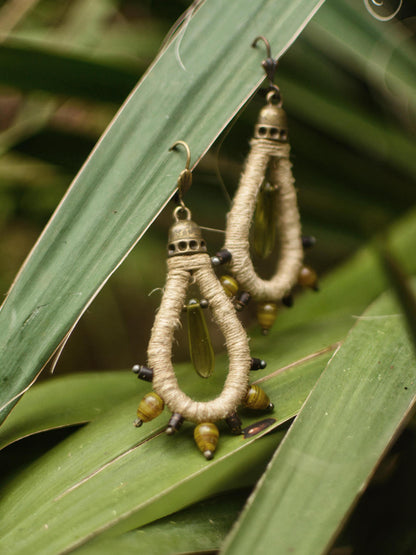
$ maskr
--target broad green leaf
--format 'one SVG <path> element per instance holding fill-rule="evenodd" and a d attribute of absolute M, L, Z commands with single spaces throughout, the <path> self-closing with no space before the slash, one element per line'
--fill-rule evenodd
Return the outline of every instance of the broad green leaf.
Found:
<path fill-rule="evenodd" d="M 416 55 L 414 42 L 410 39 L 409 32 L 401 22 L 394 20 L 383 23 L 377 20 L 365 6 L 364 2 L 356 2 L 349 0 L 341 0 L 336 3 L 328 3 L 326 9 L 320 13 L 313 25 L 308 29 L 307 38 L 327 55 L 335 58 L 370 82 L 388 100 L 394 104 L 404 105 L 414 113 L 416 109 L 414 90 L 416 86 L 415 72 L 416 68 Z M 326 49 L 329 40 L 332 46 L 330 50 Z M 338 24 L 341 18 L 342 24 Z"/>
<path fill-rule="evenodd" d="M 146 552 L 155 555 L 162 555 L 187 552 L 212 551 L 218 549 L 222 541 L 242 507 L 247 496 L 247 493 L 238 492 L 208 500 L 137 530 L 131 531 L 116 537 L 91 542 L 84 547 L 76 550 L 77 554 L 92 555 L 97 553 L 112 555 L 118 551 L 124 555 L 135 555 L 139 552 Z"/>
<path fill-rule="evenodd" d="M 106 411 L 135 393 L 130 374 L 117 371 L 114 372 L 100 372 L 58 377 L 33 387 L 18 405 L 12 415 L 4 424 L 1 429 L 0 440 L 0 449 L 26 436 L 51 429 L 83 423 L 93 420 Z"/>
<path fill-rule="evenodd" d="M 331 360 L 298 416 L 258 486 L 238 524 L 226 542 L 223 553 L 269 553 L 271 544 L 276 553 L 294 552 L 300 554 L 321 553 L 326 552 L 349 512 L 371 477 L 377 464 L 390 445 L 416 399 L 416 362 L 399 307 L 390 294 L 385 294 L 365 312 L 351 331 L 343 345 Z"/>
<path fill-rule="evenodd" d="M 168 417 L 167 413 L 137 430 L 132 424 L 140 395 L 151 388 L 149 384 L 134 385 L 140 390 L 137 399 L 130 398 L 74 434 L 4 485 L 0 495 L 0 510 L 4 515 L 0 524 L 0 552 L 12 549 L 15 554 L 28 552 L 54 553 L 81 545 L 90 539 L 105 532 L 111 535 L 123 532 L 152 521 L 216 493 L 253 483 L 259 476 L 284 432 L 273 433 L 260 437 L 295 416 L 332 353 L 328 351 L 284 371 L 278 371 L 276 360 L 269 365 L 273 371 L 262 386 L 277 405 L 273 414 L 241 412 L 244 426 L 269 417 L 276 419 L 274 423 L 257 435 L 245 439 L 241 436 L 231 436 L 224 426 L 220 427 L 220 443 L 213 460 L 207 462 L 196 448 L 193 439 L 193 426 L 187 422 L 174 438 L 163 433 Z M 185 390 L 193 396 L 201 398 L 201 380 Z M 204 381 L 208 388 L 204 396 L 212 396 L 212 390 L 217 388 L 222 379 L 217 377 L 217 382 Z M 182 384 L 187 375 L 194 377 L 188 366 L 179 368 L 178 378 Z M 217 363 L 217 375 L 224 372 Z"/>
<path fill-rule="evenodd" d="M 129 92 L 143 71 L 144 67 L 124 67 L 120 64 L 111 64 L 88 58 L 84 56 L 68 53 L 58 53 L 54 50 L 43 47 L 37 49 L 32 42 L 14 39 L 9 39 L 0 45 L 0 61 L 1 75 L 0 80 L 3 84 L 19 88 L 24 91 L 32 91 L 37 89 L 65 96 L 78 96 L 103 101 L 120 103 Z"/>
<path fill-rule="evenodd" d="M 174 190 L 177 176 L 184 165 L 183 153 L 167 151 L 174 141 L 184 138 L 190 146 L 193 160 L 197 160 L 260 83 L 264 74 L 260 63 L 265 54 L 263 50 L 250 48 L 251 41 L 261 32 L 274 44 L 274 55 L 280 55 L 293 41 L 324 0 L 295 0 L 285 5 L 269 0 L 254 3 L 247 0 L 225 4 L 219 0 L 207 0 L 198 9 L 149 70 L 121 110 L 77 177 L 17 278 L 0 312 L 0 353 L 1 385 L 0 404 L 3 419 L 11 409 L 13 404 L 30 384 L 111 274 L 137 242 Z"/>
<path fill-rule="evenodd" d="M 379 245 L 379 253 L 386 272 L 394 290 L 398 300 L 401 305 L 402 311 L 406 317 L 407 323 L 416 348 L 416 298 L 406 275 L 398 262 L 395 258 L 384 245 Z"/>
<path fill-rule="evenodd" d="M 343 95 L 331 96 L 310 88 L 304 83 L 298 81 L 286 79 L 285 88 L 288 99 L 288 104 L 297 115 L 317 128 L 326 131 L 348 143 L 355 148 L 363 149 L 382 160 L 388 155 L 391 163 L 403 170 L 410 176 L 414 177 L 416 170 L 416 162 L 411 154 L 413 150 L 413 141 L 409 138 L 395 125 L 389 123 L 369 113 L 363 108 L 354 108 L 354 103 L 346 99 Z"/>

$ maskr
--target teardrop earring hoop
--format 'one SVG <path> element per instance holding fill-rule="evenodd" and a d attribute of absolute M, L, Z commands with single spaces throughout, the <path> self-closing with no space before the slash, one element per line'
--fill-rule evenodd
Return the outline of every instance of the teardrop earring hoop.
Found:
<path fill-rule="evenodd" d="M 249 373 L 251 369 L 264 368 L 265 362 L 251 358 L 246 333 L 236 314 L 234 307 L 213 270 L 211 261 L 199 226 L 191 220 L 191 213 L 183 201 L 183 188 L 191 185 L 192 175 L 189 169 L 190 153 L 188 145 L 182 141 L 177 141 L 170 150 L 181 144 L 187 151 L 187 163 L 178 180 L 178 196 L 179 204 L 173 211 L 174 222 L 169 231 L 167 270 L 167 277 L 160 307 L 156 315 L 148 347 L 148 366 L 134 365 L 133 370 L 142 379 L 152 382 L 153 390 L 142 399 L 137 412 L 136 427 L 158 416 L 166 405 L 172 414 L 166 432 L 171 435 L 180 428 L 185 419 L 197 423 L 194 434 L 197 445 L 207 459 L 212 458 L 220 434 L 214 423 L 224 418 L 233 433 L 241 433 L 241 422 L 236 412 L 239 405 L 262 410 L 274 408 L 267 396 L 258 386 L 249 386 Z M 180 326 L 180 319 L 191 280 L 199 286 L 200 292 L 213 317 L 223 334 L 228 352 L 229 364 L 228 374 L 220 395 L 211 401 L 203 402 L 194 401 L 180 389 L 172 363 L 172 347 L 175 332 Z M 194 310 L 196 304 L 190 302 L 187 309 Z"/>
<path fill-rule="evenodd" d="M 237 281 L 242 291 L 237 309 L 244 306 L 250 297 L 259 302 L 258 309 L 259 320 L 263 333 L 267 333 L 274 321 L 277 311 L 277 303 L 283 300 L 289 303 L 289 296 L 293 287 L 309 269 L 303 267 L 303 247 L 300 218 L 297 203 L 297 197 L 291 168 L 287 118 L 282 106 L 282 100 L 279 88 L 273 82 L 277 63 L 271 56 L 270 43 L 262 36 L 258 36 L 253 43 L 254 48 L 260 39 L 266 44 L 268 57 L 262 63 L 269 81 L 269 88 L 266 98 L 266 104 L 260 111 L 253 138 L 250 143 L 250 149 L 232 206 L 227 218 L 225 242 L 222 256 L 222 260 L 218 259 L 218 263 L 229 262 L 230 271 Z M 272 251 L 275 233 L 279 241 L 279 248 L 274 275 L 269 279 L 262 279 L 256 272 L 251 258 L 250 245 L 250 228 L 254 220 L 254 249 L 260 257 L 265 257 Z M 308 273 L 310 286 L 316 286 L 316 279 Z"/>

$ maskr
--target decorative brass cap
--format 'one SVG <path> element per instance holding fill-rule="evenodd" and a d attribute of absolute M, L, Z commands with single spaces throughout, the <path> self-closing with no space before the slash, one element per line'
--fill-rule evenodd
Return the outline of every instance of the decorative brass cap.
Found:
<path fill-rule="evenodd" d="M 258 121 L 255 127 L 254 138 L 267 139 L 280 142 L 287 142 L 288 138 L 288 125 L 285 111 L 280 107 L 269 102 L 260 112 Z"/>
<path fill-rule="evenodd" d="M 174 213 L 175 221 L 169 230 L 168 243 L 168 253 L 169 257 L 180 255 L 188 255 L 198 253 L 206 253 L 207 251 L 206 245 L 202 235 L 200 227 L 190 219 L 190 211 L 186 208 L 178 207 Z M 186 215 L 185 219 L 179 219 L 178 214 L 185 211 Z"/>

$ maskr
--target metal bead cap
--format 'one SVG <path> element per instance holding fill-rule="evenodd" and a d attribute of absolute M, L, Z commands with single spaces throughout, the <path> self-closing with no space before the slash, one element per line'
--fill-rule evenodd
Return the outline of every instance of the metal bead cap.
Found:
<path fill-rule="evenodd" d="M 282 108 L 269 102 L 260 112 L 258 120 L 255 127 L 254 138 L 267 139 L 280 142 L 287 142 L 288 138 L 288 126 L 286 113 Z"/>
<path fill-rule="evenodd" d="M 177 207 L 174 213 L 175 221 L 169 230 L 168 243 L 168 253 L 169 257 L 180 255 L 188 255 L 198 253 L 206 253 L 207 251 L 206 245 L 202 235 L 200 227 L 190 219 L 191 214 L 187 208 Z M 184 213 L 186 218 L 182 219 L 179 218 L 179 213 Z"/>

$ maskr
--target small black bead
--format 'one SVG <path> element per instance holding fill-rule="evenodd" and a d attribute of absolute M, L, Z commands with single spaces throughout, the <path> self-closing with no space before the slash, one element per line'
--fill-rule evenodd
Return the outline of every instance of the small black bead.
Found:
<path fill-rule="evenodd" d="M 184 419 L 181 414 L 177 413 L 173 413 L 168 423 L 168 428 L 167 426 L 166 432 L 168 435 L 172 435 L 177 431 L 179 430 L 182 425 L 184 421 Z"/>
<path fill-rule="evenodd" d="M 236 300 L 235 305 L 236 310 L 240 311 L 244 309 L 250 301 L 251 297 L 250 293 L 246 291 L 242 291 L 238 296 Z"/>
<path fill-rule="evenodd" d="M 217 252 L 215 256 L 211 258 L 213 265 L 218 265 L 227 263 L 231 260 L 232 256 L 230 252 L 226 249 L 221 249 L 221 250 Z M 215 263 L 214 261 L 215 258 Z"/>
<path fill-rule="evenodd" d="M 152 369 L 145 366 L 136 364 L 132 367 L 132 371 L 136 374 L 139 379 L 149 382 L 152 382 L 153 378 L 153 371 Z"/>
<path fill-rule="evenodd" d="M 201 299 L 200 302 L 200 307 L 204 309 L 207 308 L 208 308 L 209 304 L 208 300 L 204 299 Z"/>
<path fill-rule="evenodd" d="M 225 421 L 233 435 L 240 435 L 242 432 L 241 428 L 242 424 L 241 420 L 238 415 L 237 413 L 232 413 L 227 418 L 226 416 Z"/>
<path fill-rule="evenodd" d="M 262 369 L 266 368 L 267 364 L 266 361 L 263 360 L 258 358 L 252 358 L 251 361 L 251 366 L 250 370 L 254 370 L 253 371 Z"/>
<path fill-rule="evenodd" d="M 294 303 L 294 300 L 293 295 L 290 294 L 282 298 L 282 304 L 283 304 L 287 307 L 292 307 Z"/>
<path fill-rule="evenodd" d="M 313 236 L 302 236 L 302 242 L 303 248 L 309 248 L 313 247 L 316 243 L 316 238 Z"/>

